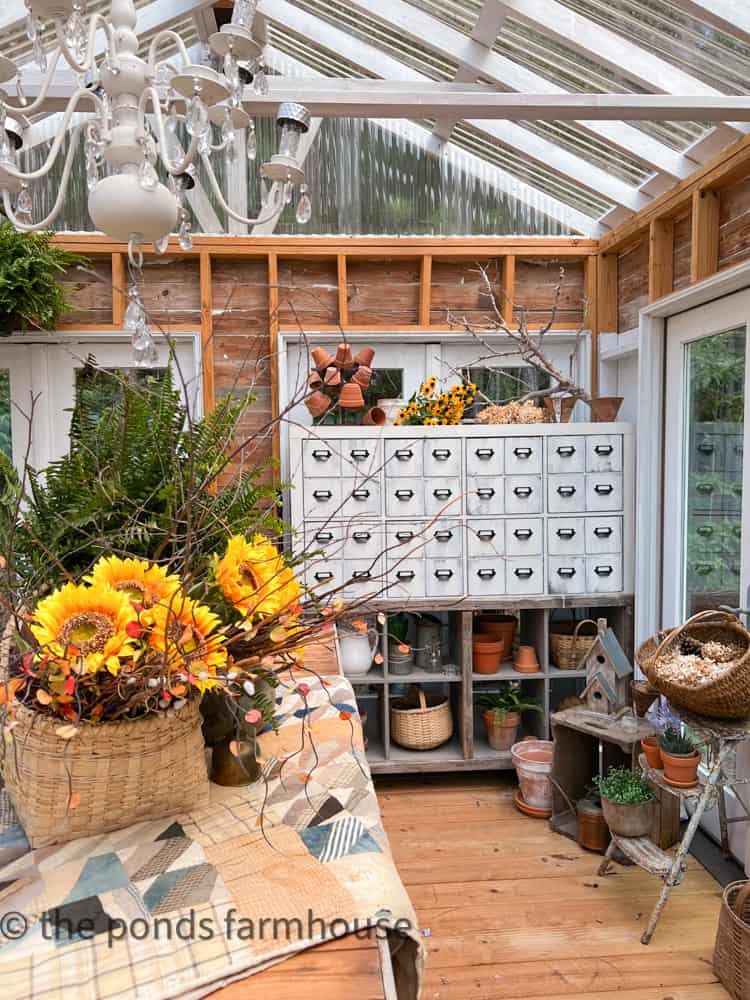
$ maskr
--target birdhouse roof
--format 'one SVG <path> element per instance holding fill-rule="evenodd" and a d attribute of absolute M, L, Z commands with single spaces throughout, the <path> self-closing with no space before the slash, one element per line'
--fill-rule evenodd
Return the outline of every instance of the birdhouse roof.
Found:
<path fill-rule="evenodd" d="M 598 637 L 611 661 L 616 673 L 619 678 L 626 678 L 632 675 L 634 671 L 633 667 L 624 652 L 612 629 L 608 628 Z"/>
<path fill-rule="evenodd" d="M 616 704 L 617 697 L 616 693 L 612 688 L 603 672 L 599 670 L 590 678 L 582 694 L 584 698 L 596 684 L 601 688 L 612 705 Z"/>

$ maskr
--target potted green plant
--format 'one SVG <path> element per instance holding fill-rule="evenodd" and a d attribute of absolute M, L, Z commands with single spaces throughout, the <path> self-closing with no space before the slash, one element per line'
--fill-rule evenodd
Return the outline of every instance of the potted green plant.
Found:
<path fill-rule="evenodd" d="M 18 233 L 9 222 L 0 225 L 0 335 L 6 336 L 17 330 L 25 330 L 31 327 L 48 330 L 55 329 L 60 318 L 70 306 L 65 297 L 65 289 L 59 280 L 68 268 L 85 263 L 87 259 L 79 254 L 68 251 L 53 243 L 53 233 Z"/>
<path fill-rule="evenodd" d="M 488 693 L 479 697 L 477 702 L 483 709 L 482 716 L 486 727 L 489 744 L 494 750 L 509 751 L 515 742 L 523 711 L 543 711 L 537 698 L 525 697 L 520 689 L 512 687 L 498 693 Z"/>
<path fill-rule="evenodd" d="M 694 742 L 689 736 L 681 734 L 679 730 L 673 727 L 669 727 L 659 736 L 659 745 L 664 768 L 664 778 L 667 783 L 677 788 L 688 788 L 694 786 L 697 782 L 697 771 L 701 756 Z"/>
<path fill-rule="evenodd" d="M 604 817 L 611 832 L 626 837 L 640 837 L 648 835 L 652 827 L 654 800 L 650 788 L 640 774 L 624 767 L 611 767 L 606 776 L 600 780 L 599 787 Z"/>

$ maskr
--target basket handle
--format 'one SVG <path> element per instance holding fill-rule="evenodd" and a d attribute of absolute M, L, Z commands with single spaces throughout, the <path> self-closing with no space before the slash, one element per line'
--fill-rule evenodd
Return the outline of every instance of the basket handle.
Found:
<path fill-rule="evenodd" d="M 720 621 L 734 622 L 740 624 L 736 616 L 731 613 L 713 610 L 704 610 L 693 615 L 685 622 L 667 634 L 658 647 L 653 657 L 653 661 L 656 661 L 664 648 L 679 637 L 689 625 L 708 618 L 715 618 Z"/>
<path fill-rule="evenodd" d="M 587 624 L 592 624 L 597 630 L 598 635 L 598 626 L 597 622 L 592 619 L 581 619 L 576 625 L 573 632 L 573 637 L 575 641 L 578 637 L 578 633 L 582 625 Z"/>
<path fill-rule="evenodd" d="M 750 881 L 746 881 L 735 898 L 732 908 L 737 917 L 744 922 L 743 913 L 745 904 L 750 896 Z"/>
<path fill-rule="evenodd" d="M 421 710 L 425 710 L 427 706 L 426 697 L 423 688 L 420 686 L 416 685 L 416 691 L 418 696 L 419 702 L 419 706 Z"/>

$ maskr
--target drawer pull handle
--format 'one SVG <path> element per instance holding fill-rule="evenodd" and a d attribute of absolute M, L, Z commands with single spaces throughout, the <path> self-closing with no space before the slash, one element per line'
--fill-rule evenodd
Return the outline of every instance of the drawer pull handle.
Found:
<path fill-rule="evenodd" d="M 477 490 L 477 495 L 480 499 L 484 500 L 488 500 L 494 497 L 496 492 L 494 488 L 481 488 Z"/>
<path fill-rule="evenodd" d="M 334 536 L 332 532 L 318 532 L 315 536 L 315 540 L 322 543 L 327 543 L 332 541 Z"/>
<path fill-rule="evenodd" d="M 519 497 L 526 498 L 530 497 L 533 491 L 532 487 L 526 486 L 519 486 L 514 488 L 514 494 Z"/>
<path fill-rule="evenodd" d="M 474 450 L 476 455 L 480 460 L 488 460 L 492 458 L 495 454 L 494 449 L 488 448 L 482 448 Z"/>
<path fill-rule="evenodd" d="M 490 541 L 494 539 L 496 535 L 495 531 L 491 529 L 485 529 L 477 531 L 477 537 L 482 541 Z"/>
<path fill-rule="evenodd" d="M 613 533 L 613 529 L 610 527 L 600 527 L 602 526 L 594 528 L 594 534 L 599 538 L 610 538 Z"/>
<path fill-rule="evenodd" d="M 415 572 L 410 570 L 401 570 L 396 573 L 396 578 L 401 581 L 410 581 L 414 580 L 415 576 Z"/>
<path fill-rule="evenodd" d="M 576 574 L 576 569 L 572 567 L 560 567 L 556 570 L 558 575 L 563 578 L 573 578 Z"/>
<path fill-rule="evenodd" d="M 354 541 L 360 544 L 364 544 L 370 540 L 372 536 L 370 532 L 364 531 L 355 531 L 352 536 Z"/>
<path fill-rule="evenodd" d="M 528 447 L 516 447 L 514 450 L 514 455 L 518 458 L 522 459 L 526 459 L 530 458 L 533 452 L 532 448 Z"/>
<path fill-rule="evenodd" d="M 558 494 L 562 497 L 572 497 L 576 492 L 576 487 L 572 486 L 559 486 L 557 489 Z"/>
<path fill-rule="evenodd" d="M 704 482 L 696 484 L 696 491 L 703 495 L 710 495 L 714 490 L 713 484 Z"/>
<path fill-rule="evenodd" d="M 411 500 L 414 496 L 414 491 L 407 489 L 401 489 L 395 491 L 395 495 L 398 500 L 402 501 Z"/>
<path fill-rule="evenodd" d="M 533 534 L 532 529 L 514 529 L 514 535 L 517 539 L 522 540 L 527 540 L 531 538 Z"/>
<path fill-rule="evenodd" d="M 351 494 L 352 498 L 358 501 L 366 501 L 371 495 L 369 490 L 363 489 L 354 489 Z"/>
<path fill-rule="evenodd" d="M 533 569 L 526 567 L 519 567 L 514 570 L 514 574 L 521 579 L 530 579 L 533 575 Z"/>
<path fill-rule="evenodd" d="M 486 580 L 493 579 L 497 574 L 496 570 L 492 569 L 479 569 L 477 572 L 477 576 L 481 579 Z"/>
<path fill-rule="evenodd" d="M 354 571 L 352 575 L 352 581 L 366 581 L 370 580 L 372 575 L 370 571 L 365 570 L 363 571 Z"/>
<path fill-rule="evenodd" d="M 595 453 L 600 456 L 608 456 L 612 454 L 615 448 L 611 445 L 596 445 L 594 449 Z"/>
<path fill-rule="evenodd" d="M 709 442 L 701 442 L 698 446 L 698 451 L 701 453 L 706 455 L 714 453 L 714 445 Z"/>
<path fill-rule="evenodd" d="M 321 582 L 331 580 L 334 576 L 333 572 L 326 571 L 315 572 L 314 576 L 315 580 Z"/>
<path fill-rule="evenodd" d="M 327 490 L 316 490 L 312 493 L 315 500 L 322 501 L 327 501 L 332 499 L 333 495 L 331 491 Z"/>
<path fill-rule="evenodd" d="M 559 446 L 557 449 L 557 453 L 562 457 L 571 457 L 575 454 L 576 448 L 571 445 L 566 446 Z"/>
<path fill-rule="evenodd" d="M 449 580 L 453 577 L 454 573 L 452 569 L 437 569 L 434 574 L 437 579 L 442 581 Z"/>
<path fill-rule="evenodd" d="M 556 532 L 557 536 L 562 539 L 571 539 L 575 537 L 576 533 L 575 529 L 569 528 L 558 528 Z"/>
<path fill-rule="evenodd" d="M 453 532 L 450 530 L 436 530 L 433 536 L 436 541 L 442 542 L 446 542 L 450 541 L 453 537 Z"/>
<path fill-rule="evenodd" d="M 403 449 L 395 451 L 395 457 L 400 461 L 407 461 L 414 457 L 414 452 L 410 449 Z"/>
<path fill-rule="evenodd" d="M 433 491 L 433 495 L 436 499 L 445 500 L 449 499 L 452 495 L 452 490 L 443 488 L 444 489 L 436 489 Z"/>
<path fill-rule="evenodd" d="M 398 542 L 404 543 L 410 541 L 414 538 L 414 533 L 410 531 L 398 531 L 395 536 Z"/>
<path fill-rule="evenodd" d="M 451 451 L 448 449 L 434 449 L 432 452 L 432 456 L 438 461 L 444 461 L 448 460 L 451 456 Z"/>
<path fill-rule="evenodd" d="M 312 451 L 312 456 L 316 461 L 323 462 L 329 460 L 332 456 L 332 452 L 328 450 L 322 450 L 318 449 Z"/>
<path fill-rule="evenodd" d="M 355 449 L 350 452 L 351 458 L 356 461 L 366 460 L 370 456 L 370 452 L 365 449 Z"/>
<path fill-rule="evenodd" d="M 594 486 L 594 491 L 599 495 L 607 496 L 612 494 L 614 491 L 614 487 L 610 484 L 598 484 Z"/>
<path fill-rule="evenodd" d="M 607 577 L 613 574 L 614 570 L 612 566 L 595 566 L 595 573 L 599 576 Z"/>

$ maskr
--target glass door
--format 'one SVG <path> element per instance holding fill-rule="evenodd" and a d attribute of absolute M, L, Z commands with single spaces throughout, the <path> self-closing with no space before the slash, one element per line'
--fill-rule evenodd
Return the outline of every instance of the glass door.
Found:
<path fill-rule="evenodd" d="M 745 438 L 748 426 L 748 324 L 750 320 L 750 293 L 743 292 L 668 321 L 667 350 L 663 517 L 664 521 L 662 625 L 673 626 L 696 612 L 724 605 L 748 607 L 748 531 L 743 531 L 746 488 Z"/>

